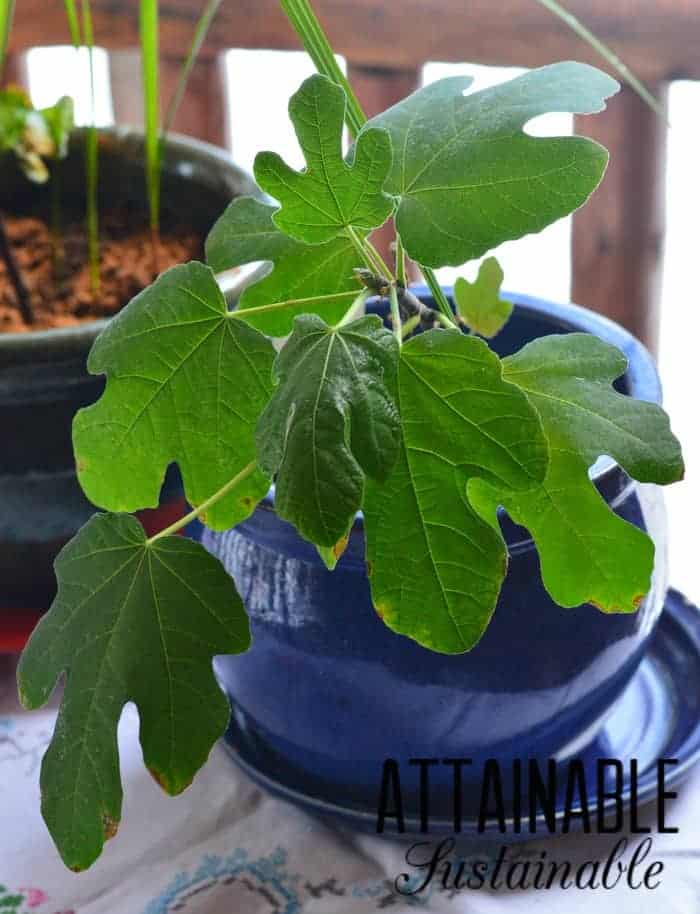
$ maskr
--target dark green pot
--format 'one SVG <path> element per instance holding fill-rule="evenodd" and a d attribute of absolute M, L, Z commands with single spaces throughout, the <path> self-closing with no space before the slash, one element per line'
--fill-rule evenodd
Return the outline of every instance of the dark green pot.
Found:
<path fill-rule="evenodd" d="M 22 614 L 33 616 L 47 608 L 54 596 L 53 557 L 94 510 L 82 494 L 75 476 L 71 437 L 71 423 L 76 410 L 98 399 L 104 380 L 87 374 L 86 359 L 91 345 L 107 321 L 100 320 L 69 329 L 0 334 L 0 574 L 0 652 L 18 641 L 7 636 L 12 615 L 14 629 L 22 626 Z M 235 166 L 222 149 L 184 137 L 171 136 L 164 147 L 162 191 L 163 225 L 170 214 L 185 215 L 191 228 L 204 236 L 230 200 L 242 194 L 258 193 L 251 178 Z M 139 209 L 145 209 L 144 150 L 143 135 L 132 130 L 116 128 L 100 132 L 100 206 L 130 201 Z M 49 200 L 49 188 L 31 185 L 20 176 L 13 158 L 0 159 L 0 207 L 8 213 Z M 78 132 L 62 171 L 62 197 L 73 207 L 84 207 L 84 175 L 83 144 Z M 182 498 L 177 478 L 169 478 L 163 491 L 163 511 L 172 515 Z"/>

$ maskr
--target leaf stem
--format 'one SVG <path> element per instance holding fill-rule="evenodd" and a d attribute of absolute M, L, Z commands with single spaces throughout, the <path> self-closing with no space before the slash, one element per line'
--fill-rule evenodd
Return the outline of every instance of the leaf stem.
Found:
<path fill-rule="evenodd" d="M 431 269 L 421 267 L 424 277 L 437 306 L 439 310 L 438 312 L 444 320 L 440 320 L 444 325 L 454 329 L 459 329 L 457 322 L 441 287 L 434 273 Z"/>
<path fill-rule="evenodd" d="M 379 268 L 381 268 L 382 275 L 385 275 L 388 279 L 395 280 L 396 278 L 393 272 L 383 259 L 368 237 L 363 241 L 374 260 Z"/>
<path fill-rule="evenodd" d="M 244 319 L 250 315 L 258 313 L 263 313 L 312 302 L 330 302 L 335 301 L 352 296 L 357 296 L 357 290 L 349 290 L 325 295 L 320 295 L 288 300 L 229 311 L 227 315 L 230 318 L 235 318 Z"/>
<path fill-rule="evenodd" d="M 407 285 L 405 254 L 400 236 L 397 232 L 395 238 L 395 268 L 397 281 L 405 289 Z"/>
<path fill-rule="evenodd" d="M 421 314 L 415 314 L 406 320 L 402 327 L 402 339 L 404 339 L 410 335 L 418 326 L 421 320 Z"/>
<path fill-rule="evenodd" d="M 335 329 L 341 328 L 356 318 L 359 312 L 364 310 L 365 303 L 372 293 L 370 289 L 364 288 L 356 297 L 348 309 L 339 322 L 335 325 Z"/>
<path fill-rule="evenodd" d="M 373 260 L 370 253 L 363 244 L 361 239 L 352 226 L 347 226 L 347 235 L 351 241 L 361 259 L 373 274 L 377 271 L 377 265 Z"/>
<path fill-rule="evenodd" d="M 374 247 L 368 238 L 362 239 L 352 226 L 347 226 L 347 234 L 361 257 L 371 272 L 376 274 L 387 281 L 396 281 L 392 271 L 387 265 L 379 253 Z"/>
<path fill-rule="evenodd" d="M 172 524 L 147 539 L 146 545 L 151 545 L 158 540 L 178 532 L 194 520 L 198 518 L 228 494 L 235 487 L 254 472 L 257 467 L 257 461 L 253 460 L 223 486 L 198 506 Z"/>
<path fill-rule="evenodd" d="M 399 307 L 396 284 L 392 283 L 389 290 L 389 297 L 391 312 L 392 324 L 395 338 L 396 338 L 399 348 L 401 348 L 403 336 L 402 333 L 402 324 Z"/>

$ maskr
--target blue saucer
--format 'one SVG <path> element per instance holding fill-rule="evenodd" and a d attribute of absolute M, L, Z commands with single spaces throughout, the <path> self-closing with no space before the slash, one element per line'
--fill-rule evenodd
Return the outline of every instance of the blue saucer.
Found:
<path fill-rule="evenodd" d="M 637 793 L 639 805 L 656 798 L 656 762 L 658 758 L 677 759 L 679 763 L 666 770 L 665 783 L 669 788 L 683 780 L 700 757 L 700 610 L 676 590 L 669 590 L 662 615 L 651 638 L 646 654 L 637 672 L 618 701 L 592 745 L 586 748 L 585 755 L 590 758 L 638 759 Z M 252 780 L 271 793 L 314 814 L 331 818 L 356 830 L 375 833 L 377 811 L 326 800 L 314 794 L 313 784 L 309 783 L 305 791 L 292 789 L 278 780 L 279 761 L 271 756 L 268 761 L 256 753 L 255 760 L 246 756 L 247 740 L 236 736 L 235 714 L 228 737 L 237 743 L 235 749 L 228 740 L 224 745 L 235 762 Z M 501 843 L 531 839 L 532 835 L 503 834 L 490 830 L 477 836 L 480 841 L 497 841 Z M 453 834 L 452 819 L 430 818 L 430 835 Z M 386 833 L 387 837 L 411 839 L 420 832 L 418 818 L 405 816 L 405 835 Z M 464 818 L 462 834 L 476 836 L 476 821 Z M 629 806 L 631 785 L 626 782 L 623 792 L 623 802 Z M 557 810 L 557 824 L 561 821 L 564 811 L 563 804 Z"/>

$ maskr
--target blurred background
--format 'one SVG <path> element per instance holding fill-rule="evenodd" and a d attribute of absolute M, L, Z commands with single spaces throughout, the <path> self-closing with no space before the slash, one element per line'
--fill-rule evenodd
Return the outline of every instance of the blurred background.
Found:
<path fill-rule="evenodd" d="M 690 4 L 627 2 L 611 13 L 612 23 L 600 18 L 589 23 L 620 52 L 665 104 L 670 129 L 628 89 L 611 101 L 608 114 L 578 119 L 576 127 L 612 148 L 611 171 L 583 216 L 561 221 L 540 234 L 501 246 L 496 252 L 505 271 L 505 288 L 559 301 L 573 300 L 609 314 L 632 329 L 658 354 L 667 408 L 687 456 L 687 482 L 667 492 L 671 534 L 671 582 L 694 599 L 700 598 L 700 566 L 694 557 L 693 508 L 700 498 L 700 434 L 695 371 L 700 323 L 699 295 L 692 274 L 697 249 L 700 188 L 697 172 L 700 104 L 700 83 L 686 78 L 692 35 L 674 16 Z M 254 23 L 255 41 L 231 34 L 230 43 L 255 44 L 253 49 L 221 49 L 221 30 L 214 29 L 215 55 L 205 52 L 176 128 L 227 146 L 238 164 L 250 171 L 257 150 L 274 149 L 293 165 L 303 161 L 286 114 L 288 98 L 314 67 L 302 51 L 264 49 L 266 27 L 259 16 Z M 368 112 L 387 106 L 419 85 L 452 74 L 473 75 L 475 90 L 514 76 L 523 70 L 470 63 L 470 34 L 481 25 L 464 15 L 464 62 L 419 61 L 411 70 L 362 63 L 349 66 L 350 77 Z M 38 106 L 52 105 L 64 93 L 75 98 L 77 121 L 85 124 L 90 118 L 88 52 L 61 45 L 28 49 L 14 65 Z M 140 122 L 139 62 L 134 50 L 105 51 L 102 47 L 95 52 L 97 79 L 96 119 L 99 125 Z M 559 23 L 537 49 L 537 30 L 514 37 L 512 60 L 542 63 L 573 56 L 606 66 Z M 573 132 L 573 117 L 549 114 L 528 126 L 531 133 L 560 134 Z M 440 1 L 416 4 L 433 8 L 430 48 L 448 44 L 453 61 L 455 39 L 441 41 Z M 369 0 L 358 0 L 333 10 L 335 19 L 351 18 L 355 4 L 365 18 L 373 11 Z M 491 54 L 488 32 L 480 37 L 475 59 L 483 60 Z M 545 12 L 522 0 L 523 15 Z M 175 14 L 194 8 L 197 4 L 179 0 Z M 657 11 L 641 20 L 635 13 L 638 6 Z M 451 281 L 460 271 L 440 270 L 442 281 Z M 575 3 L 577 13 L 586 21 L 586 3 Z M 503 55 L 504 35 L 500 35 L 494 58 Z M 407 14 L 406 27 L 413 35 L 418 26 Z M 16 24 L 28 21 L 20 2 Z M 695 19 L 695 36 L 700 39 L 700 8 Z M 100 42 L 100 19 L 98 15 L 95 41 Z M 463 270 L 471 279 L 477 264 Z M 514 34 L 518 24 L 502 22 Z M 16 40 L 26 49 L 26 34 Z M 294 45 L 294 36 L 290 33 L 284 43 Z M 362 36 L 347 39 L 354 47 Z M 590 3 L 593 13 L 604 4 Z M 376 35 L 369 43 L 376 50 Z"/>

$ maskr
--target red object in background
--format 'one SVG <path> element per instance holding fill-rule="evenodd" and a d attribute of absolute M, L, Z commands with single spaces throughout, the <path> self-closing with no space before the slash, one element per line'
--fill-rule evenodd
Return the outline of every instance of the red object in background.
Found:
<path fill-rule="evenodd" d="M 187 509 L 187 505 L 184 498 L 181 497 L 158 507 L 155 509 L 148 509 L 137 512 L 136 516 L 141 523 L 146 533 L 149 537 L 180 519 L 185 513 Z"/>
<path fill-rule="evenodd" d="M 41 617 L 42 613 L 38 611 L 22 610 L 10 611 L 0 610 L 0 654 L 7 653 L 18 653 L 22 651 L 31 633 Z"/>
<path fill-rule="evenodd" d="M 4 609 L 0 608 L 0 654 L 14 654 L 22 651 L 29 637 L 45 610 L 28 609 L 20 608 Z M 150 536 L 173 523 L 183 516 L 187 507 L 184 498 L 179 498 L 156 509 L 149 509 L 136 513 L 147 535 Z"/>

